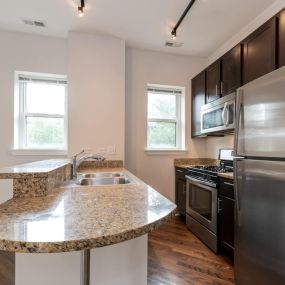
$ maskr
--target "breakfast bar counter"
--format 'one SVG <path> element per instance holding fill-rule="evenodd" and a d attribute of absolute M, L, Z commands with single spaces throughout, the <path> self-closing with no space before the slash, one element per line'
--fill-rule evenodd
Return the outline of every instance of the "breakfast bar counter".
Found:
<path fill-rule="evenodd" d="M 91 269 L 93 263 L 99 262 L 96 257 L 102 262 L 109 255 L 108 263 L 100 272 L 92 273 L 90 279 L 92 284 L 92 276 L 107 284 L 116 284 L 120 278 L 101 273 L 109 270 L 114 261 L 114 269 L 124 265 L 124 259 L 129 268 L 126 273 L 121 269 L 121 282 L 131 285 L 133 281 L 127 281 L 130 277 L 141 276 L 141 281 L 135 284 L 146 284 L 147 240 L 147 233 L 157 228 L 175 214 L 176 205 L 163 196 L 122 167 L 110 168 L 90 168 L 80 169 L 81 173 L 88 172 L 117 172 L 129 178 L 129 183 L 123 184 L 92 186 L 81 186 L 74 180 L 66 179 L 59 186 L 52 189 L 46 187 L 48 191 L 44 194 L 35 192 L 39 195 L 13 198 L 0 205 L 0 250 L 16 252 L 16 285 L 36 284 L 37 276 L 44 276 L 47 269 L 47 282 L 41 280 L 41 284 L 77 284 L 83 272 L 79 272 L 81 256 L 77 253 L 91 252 Z M 59 267 L 66 274 L 70 274 L 67 279 L 57 282 L 49 276 L 57 273 Z M 26 276 L 25 272 L 33 263 L 34 269 L 42 264 L 32 278 L 23 281 Z M 64 269 L 63 263 L 69 262 L 74 261 L 74 269 L 70 270 L 73 266 Z M 104 253 L 95 248 L 104 248 L 108 250 Z M 42 268 L 47 262 L 49 269 Z M 98 280 L 93 284 L 102 284 Z M 19 172 L 15 176 L 19 179 Z M 138 268 L 142 268 L 141 275 Z M 52 184 L 56 185 L 53 180 Z"/>

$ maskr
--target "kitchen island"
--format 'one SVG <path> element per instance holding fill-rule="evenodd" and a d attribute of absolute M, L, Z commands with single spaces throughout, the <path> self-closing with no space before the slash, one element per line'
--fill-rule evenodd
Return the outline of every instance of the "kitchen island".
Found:
<path fill-rule="evenodd" d="M 26 196 L 11 199 L 0 205 L 0 249 L 16 253 L 15 285 L 66 285 L 77 285 L 83 283 L 82 274 L 87 274 L 91 285 L 100 284 L 108 285 L 122 284 L 127 285 L 138 284 L 147 285 L 147 233 L 157 228 L 168 220 L 175 213 L 176 205 L 171 202 L 122 167 L 111 168 L 93 167 L 89 165 L 82 172 L 119 172 L 128 177 L 131 183 L 126 184 L 91 186 L 82 186 L 69 179 L 67 173 L 71 169 L 66 167 L 69 162 L 59 165 L 55 162 L 55 167 L 46 171 L 36 171 L 30 167 L 30 179 L 45 177 L 47 182 L 56 185 L 55 180 L 59 179 L 61 183 L 53 189 L 48 185 L 44 191 L 34 191 L 37 184 L 32 182 L 31 191 L 36 194 L 31 196 L 26 192 Z M 0 170 L 0 178 L 21 179 L 21 175 L 27 177 L 27 172 L 21 171 L 18 166 L 16 171 Z M 90 272 L 82 271 L 81 267 L 86 261 L 86 252 L 90 254 Z M 14 184 L 14 194 L 19 193 L 18 186 Z M 48 175 L 52 172 L 52 176 Z"/>

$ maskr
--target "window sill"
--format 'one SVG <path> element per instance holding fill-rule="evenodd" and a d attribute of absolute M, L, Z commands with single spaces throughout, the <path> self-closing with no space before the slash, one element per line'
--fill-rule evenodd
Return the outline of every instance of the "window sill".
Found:
<path fill-rule="evenodd" d="M 12 149 L 11 151 L 12 155 L 19 156 L 26 156 L 30 155 L 35 156 L 66 156 L 67 154 L 67 150 L 48 149 Z"/>
<path fill-rule="evenodd" d="M 147 149 L 147 148 L 143 151 L 146 151 L 144 152 L 150 155 L 172 155 L 172 154 L 174 155 L 178 153 L 186 153 L 189 151 L 186 149 Z"/>

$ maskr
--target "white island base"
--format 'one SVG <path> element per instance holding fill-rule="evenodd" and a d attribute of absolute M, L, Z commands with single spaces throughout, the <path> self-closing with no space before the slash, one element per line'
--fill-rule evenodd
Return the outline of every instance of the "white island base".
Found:
<path fill-rule="evenodd" d="M 90 265 L 90 285 L 147 285 L 147 253 L 148 249 L 147 240 L 147 235 L 145 235 L 131 240 L 116 244 L 91 250 Z M 16 253 L 15 274 L 15 285 L 81 285 L 81 251 L 76 252 L 60 253 L 50 253 L 44 254 Z"/>

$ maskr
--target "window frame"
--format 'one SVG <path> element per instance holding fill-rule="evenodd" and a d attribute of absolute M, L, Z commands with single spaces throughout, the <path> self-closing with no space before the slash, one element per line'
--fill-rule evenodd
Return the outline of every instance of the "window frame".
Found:
<path fill-rule="evenodd" d="M 67 153 L 68 121 L 68 111 L 67 80 L 67 76 L 63 75 L 41 73 L 27 72 L 15 71 L 15 96 L 14 113 L 15 111 L 14 120 L 14 149 L 12 153 L 22 155 L 30 154 L 47 155 L 63 155 Z M 67 82 L 65 83 L 64 106 L 64 114 L 33 113 L 29 113 L 27 110 L 27 93 L 24 87 L 24 84 L 21 83 L 20 77 L 26 77 L 31 79 L 47 81 L 50 80 L 62 82 L 61 81 Z M 27 118 L 62 118 L 64 121 L 64 141 L 62 147 L 43 146 L 33 147 L 27 145 L 27 124 L 26 122 Z"/>
<path fill-rule="evenodd" d="M 147 84 L 147 94 L 146 117 L 146 146 L 145 151 L 157 152 L 155 151 L 161 152 L 182 151 L 186 151 L 185 144 L 185 87 L 177 86 L 164 85 L 154 84 Z M 159 89 L 167 91 L 168 90 L 173 91 L 168 93 L 165 92 L 165 94 L 161 93 L 161 94 L 166 96 L 171 95 L 176 95 L 176 119 L 156 118 L 148 118 L 148 105 L 150 89 Z M 176 142 L 176 147 L 167 147 L 163 148 L 159 147 L 154 147 L 150 145 L 149 146 L 148 125 L 152 122 L 157 122 L 176 123 L 176 138 L 175 136 Z M 174 92 L 175 91 L 179 91 L 179 94 Z"/>

